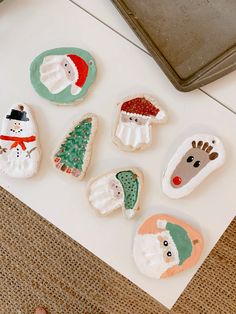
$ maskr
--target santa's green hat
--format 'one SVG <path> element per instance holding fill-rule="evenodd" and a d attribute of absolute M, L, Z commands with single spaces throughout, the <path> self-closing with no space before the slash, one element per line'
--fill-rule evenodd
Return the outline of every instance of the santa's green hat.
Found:
<path fill-rule="evenodd" d="M 116 174 L 116 177 L 120 182 L 122 186 L 124 193 L 124 206 L 126 210 L 133 209 L 135 206 L 137 202 L 139 189 L 139 183 L 136 174 L 130 170 L 126 171 L 121 171 Z"/>
<path fill-rule="evenodd" d="M 182 265 L 185 260 L 191 256 L 192 252 L 192 242 L 188 235 L 188 234 L 185 229 L 178 225 L 167 222 L 166 227 L 166 228 L 169 232 L 175 244 L 178 251 L 179 259 L 179 265 Z"/>

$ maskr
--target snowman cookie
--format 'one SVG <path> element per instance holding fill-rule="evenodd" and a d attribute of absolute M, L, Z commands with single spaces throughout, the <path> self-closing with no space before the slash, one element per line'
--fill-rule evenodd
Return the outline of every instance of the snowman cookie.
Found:
<path fill-rule="evenodd" d="M 94 81 L 96 73 L 96 64 L 94 59 L 87 51 L 77 48 L 55 48 L 42 53 L 33 60 L 30 69 L 30 74 L 31 82 L 34 88 L 39 95 L 53 102 L 60 104 L 66 104 L 73 103 L 83 98 Z"/>
<path fill-rule="evenodd" d="M 165 112 L 154 99 L 149 96 L 145 95 L 138 95 L 136 96 L 130 97 L 121 102 L 118 106 L 116 122 L 113 131 L 113 142 L 121 149 L 127 151 L 134 151 L 145 148 L 151 144 L 152 140 L 152 124 L 161 123 L 165 122 L 167 119 Z"/>
<path fill-rule="evenodd" d="M 196 264 L 200 257 L 204 246 L 203 239 L 200 233 L 184 222 L 168 215 L 162 214 L 157 214 L 146 219 L 142 225 L 138 229 L 134 239 L 133 250 L 133 254 L 134 260 L 140 272 L 149 277 L 156 278 L 154 279 L 166 278 L 188 269 Z"/>
<path fill-rule="evenodd" d="M 139 209 L 139 205 L 141 192 L 143 184 L 143 176 L 140 170 L 136 168 L 125 168 L 123 169 L 117 169 L 98 177 L 91 179 L 89 183 L 88 190 L 88 200 L 92 207 L 96 209 L 99 214 L 103 215 L 107 215 L 116 210 L 117 209 L 122 209 L 125 217 L 129 218 L 133 218 Z"/>
<path fill-rule="evenodd" d="M 225 160 L 225 152 L 224 147 L 220 139 L 215 136 L 207 134 L 197 134 L 186 139 L 178 149 L 170 161 L 164 174 L 162 181 L 163 192 L 170 197 L 177 199 L 189 194 L 211 173 L 222 165 Z"/>
<path fill-rule="evenodd" d="M 27 178 L 32 176 L 37 173 L 40 161 L 40 151 L 38 134 L 35 122 L 28 106 L 21 103 L 13 106 L 9 109 L 9 111 L 3 119 L 2 122 L 0 137 L 0 171 L 11 177 L 18 178 Z"/>
<path fill-rule="evenodd" d="M 86 172 L 89 165 L 92 153 L 92 147 L 97 129 L 97 116 L 93 114 L 86 114 L 80 119 L 66 136 L 53 156 L 53 160 L 54 166 L 62 172 L 66 174 L 77 178 L 80 180 L 82 180 Z"/>

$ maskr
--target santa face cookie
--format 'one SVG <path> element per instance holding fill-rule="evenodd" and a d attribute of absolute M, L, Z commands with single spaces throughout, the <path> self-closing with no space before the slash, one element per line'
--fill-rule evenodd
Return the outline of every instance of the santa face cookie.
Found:
<path fill-rule="evenodd" d="M 3 117 L 0 138 L 0 171 L 1 171 L 11 177 L 18 178 L 27 178 L 32 176 L 37 173 L 40 160 L 40 152 L 38 135 L 35 123 L 31 113 L 29 107 L 24 104 L 19 104 L 12 106 L 7 114 L 4 118 Z"/>
<path fill-rule="evenodd" d="M 31 65 L 30 70 L 31 83 L 39 95 L 53 102 L 60 104 L 67 104 L 72 103 L 84 97 L 88 89 L 95 79 L 96 71 L 96 66 L 94 58 L 86 51 L 78 48 L 57 48 L 51 50 L 45 51 L 35 58 Z"/>
<path fill-rule="evenodd" d="M 189 194 L 191 192 L 212 172 L 223 164 L 225 159 L 225 152 L 224 147 L 220 139 L 215 136 L 206 134 L 198 134 L 186 139 L 176 152 L 170 161 L 164 174 L 162 182 L 163 192 L 170 197 L 177 199 Z"/>
<path fill-rule="evenodd" d="M 91 157 L 92 151 L 92 147 L 94 140 L 95 135 L 97 128 L 97 117 L 93 114 L 86 114 L 79 120 L 73 128 L 67 135 L 53 156 L 53 162 L 56 168 L 62 172 L 66 174 L 77 178 L 80 180 L 82 180 L 87 170 Z"/>
<path fill-rule="evenodd" d="M 158 279 L 172 276 L 191 267 L 196 264 L 200 257 L 203 247 L 203 239 L 200 233 L 182 221 L 170 216 L 162 214 L 158 214 L 150 217 L 139 227 L 134 239 L 133 250 L 133 254 L 134 260 L 140 272 L 149 277 Z"/>
<path fill-rule="evenodd" d="M 124 169 L 114 170 L 106 174 L 90 180 L 88 190 L 88 199 L 92 207 L 96 209 L 100 215 L 107 215 L 117 209 L 122 208 L 124 215 L 128 218 L 133 218 L 139 209 L 140 195 L 142 188 L 143 183 L 142 174 L 138 169 L 134 168 L 126 168 Z"/>
<path fill-rule="evenodd" d="M 143 95 L 128 98 L 122 102 L 118 106 L 118 115 L 116 123 L 113 132 L 113 141 L 120 149 L 128 151 L 135 151 L 141 149 L 143 149 L 151 144 L 152 138 L 152 124 L 159 123 L 166 121 L 166 114 L 160 107 L 155 100 L 148 96 Z"/>

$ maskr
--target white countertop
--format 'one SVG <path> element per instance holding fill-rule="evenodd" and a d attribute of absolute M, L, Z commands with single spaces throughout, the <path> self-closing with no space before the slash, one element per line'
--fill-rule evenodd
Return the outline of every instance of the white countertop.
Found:
<path fill-rule="evenodd" d="M 30 180 L 14 180 L 1 175 L 0 179 L 1 185 L 37 212 L 132 281 L 170 309 L 235 215 L 236 207 L 235 200 L 236 148 L 235 135 L 236 115 L 199 90 L 188 93 L 181 93 L 176 90 L 150 56 L 102 23 L 68 0 L 34 1 L 24 0 L 4 1 L 0 9 L 1 25 L 0 29 L 1 45 L 0 55 L 1 68 L 0 75 L 1 97 L 0 115 L 3 116 L 9 107 L 15 102 L 22 101 L 32 106 L 38 122 L 43 153 L 42 163 L 39 173 Z M 194 268 L 169 279 L 157 281 L 145 277 L 139 273 L 134 264 L 131 251 L 133 236 L 140 220 L 155 212 L 166 212 L 185 220 L 202 231 L 206 244 L 201 260 Z M 83 102 L 77 106 L 58 107 L 39 97 L 30 85 L 29 68 L 32 59 L 44 50 L 63 46 L 75 46 L 89 51 L 96 58 L 98 71 L 96 82 Z M 225 166 L 212 175 L 197 189 L 189 196 L 180 200 L 170 200 L 162 193 L 160 182 L 162 173 L 166 165 L 166 161 L 185 137 L 199 131 L 211 132 L 219 136 L 226 145 L 227 159 Z M 140 217 L 132 221 L 127 221 L 119 212 L 106 218 L 98 217 L 88 204 L 85 194 L 87 181 L 90 177 L 121 166 L 137 166 L 143 170 L 145 178 L 145 193 Z M 121 152 L 112 144 L 110 133 L 114 118 L 116 104 L 125 97 L 138 93 L 148 93 L 157 98 L 162 106 L 168 110 L 169 122 L 154 129 L 156 137 L 152 148 L 138 154 Z M 91 165 L 86 180 L 81 182 L 61 176 L 53 167 L 50 160 L 51 153 L 73 121 L 86 112 L 94 112 L 100 116 L 100 125 Z M 84 1 L 76 1 L 87 10 L 96 9 L 92 12 L 105 22 L 116 21 L 113 27 L 126 35 L 131 32 L 130 39 L 139 45 L 138 40 L 109 1 L 96 0 Z"/>

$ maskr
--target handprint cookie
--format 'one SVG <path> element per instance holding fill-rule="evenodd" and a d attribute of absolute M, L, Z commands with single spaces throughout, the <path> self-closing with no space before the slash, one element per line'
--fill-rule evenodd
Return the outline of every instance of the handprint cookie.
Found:
<path fill-rule="evenodd" d="M 97 129 L 97 119 L 96 115 L 92 114 L 86 114 L 80 119 L 66 136 L 63 141 L 58 148 L 53 156 L 53 162 L 55 167 L 62 172 L 68 175 L 75 177 L 81 181 L 85 175 L 90 162 L 91 157 L 92 153 L 92 147 Z"/>
<path fill-rule="evenodd" d="M 139 209 L 140 197 L 143 184 L 143 176 L 140 170 L 136 168 L 127 168 L 123 169 L 113 170 L 108 173 L 90 180 L 88 188 L 88 200 L 92 207 L 96 209 L 99 214 L 103 215 L 107 215 L 114 211 L 118 209 L 122 209 L 125 217 L 129 218 L 133 218 Z"/>
<path fill-rule="evenodd" d="M 134 239 L 133 248 L 133 254 L 134 260 L 140 272 L 149 277 L 158 279 L 170 277 L 195 265 L 198 261 L 201 255 L 204 244 L 203 239 L 200 233 L 184 222 L 168 215 L 162 214 L 157 214 L 146 219 L 142 225 L 138 229 Z"/>
<path fill-rule="evenodd" d="M 33 60 L 30 69 L 31 82 L 34 88 L 39 95 L 53 102 L 60 104 L 70 104 L 82 99 L 85 95 L 95 79 L 96 71 L 96 64 L 94 59 L 87 51 L 77 48 L 55 48 L 42 53 Z"/>
<path fill-rule="evenodd" d="M 151 144 L 152 140 L 152 125 L 156 123 L 162 123 L 166 121 L 166 114 L 164 110 L 160 107 L 154 99 L 149 96 L 145 95 L 141 95 L 129 98 L 128 98 L 120 103 L 118 106 L 117 117 L 113 132 L 113 142 L 121 149 L 127 151 L 135 151 L 141 149 L 143 149 Z"/>
<path fill-rule="evenodd" d="M 164 173 L 162 181 L 163 192 L 170 197 L 177 199 L 189 194 L 211 173 L 223 164 L 225 160 L 225 152 L 224 147 L 220 139 L 215 136 L 207 134 L 197 134 L 186 139 L 178 149 L 170 161 Z"/>
<path fill-rule="evenodd" d="M 11 107 L 5 117 L 3 118 L 0 136 L 0 171 L 11 177 L 18 178 L 26 178 L 31 177 L 38 172 L 40 160 L 40 146 L 36 124 L 30 110 L 29 106 L 21 103 Z"/>

